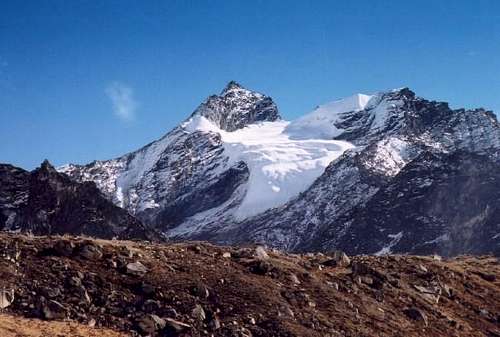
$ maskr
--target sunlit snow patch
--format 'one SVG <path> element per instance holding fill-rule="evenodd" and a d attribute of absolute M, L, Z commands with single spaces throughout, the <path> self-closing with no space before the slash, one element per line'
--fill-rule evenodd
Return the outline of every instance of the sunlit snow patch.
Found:
<path fill-rule="evenodd" d="M 306 139 L 310 138 L 323 139 L 331 139 L 341 134 L 344 131 L 337 128 L 334 123 L 339 120 L 342 113 L 363 110 L 374 96 L 362 94 L 356 94 L 349 97 L 324 104 L 319 106 L 310 113 L 292 122 L 287 126 L 286 131 L 292 139 Z"/>
<path fill-rule="evenodd" d="M 284 130 L 290 123 L 285 121 L 267 122 L 251 125 L 233 132 L 227 132 L 220 129 L 204 117 L 195 116 L 183 125 L 186 131 L 192 132 L 196 131 L 215 132 L 220 134 L 224 144 L 225 153 L 229 158 L 229 164 L 244 161 L 249 168 L 250 175 L 245 196 L 234 215 L 239 220 L 262 212 L 266 210 L 283 204 L 307 189 L 324 171 L 327 165 L 342 154 L 346 150 L 355 147 L 351 144 L 344 141 L 316 139 L 303 139 L 293 140 Z"/>

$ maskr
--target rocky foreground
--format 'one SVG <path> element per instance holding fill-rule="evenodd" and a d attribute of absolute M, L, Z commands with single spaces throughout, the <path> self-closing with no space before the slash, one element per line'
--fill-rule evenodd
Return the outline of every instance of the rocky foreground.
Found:
<path fill-rule="evenodd" d="M 344 253 L 295 255 L 269 250 L 259 246 L 242 248 L 213 246 L 205 243 L 184 243 L 161 245 L 124 241 L 108 241 L 69 237 L 32 237 L 10 234 L 0 234 L 0 307 L 3 312 L 0 328 L 0 335 L 9 336 L 7 329 L 21 317 L 44 327 L 62 325 L 61 321 L 70 321 L 84 331 L 97 335 L 102 327 L 124 335 L 177 336 L 340 336 L 364 337 L 381 336 L 476 336 L 500 336 L 500 265 L 495 257 L 461 257 L 443 260 L 439 257 L 401 256 L 363 256 L 347 257 Z M 70 331 L 58 330 L 57 336 L 72 336 Z M 35 336 L 21 331 L 18 336 Z"/>

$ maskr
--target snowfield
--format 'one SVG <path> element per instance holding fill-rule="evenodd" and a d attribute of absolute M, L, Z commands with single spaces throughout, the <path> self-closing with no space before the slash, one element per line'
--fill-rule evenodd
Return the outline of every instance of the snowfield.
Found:
<path fill-rule="evenodd" d="M 268 209 L 282 205 L 308 188 L 324 171 L 327 165 L 347 150 L 355 147 L 350 143 L 343 141 L 321 139 L 312 137 L 310 138 L 292 139 L 286 131 L 289 121 L 264 122 L 250 125 L 244 128 L 231 132 L 223 131 L 203 116 L 194 116 L 182 126 L 188 132 L 198 131 L 219 133 L 224 143 L 224 152 L 229 158 L 229 165 L 242 161 L 249 167 L 250 175 L 245 196 L 234 215 L 238 221 L 260 213 Z"/>
<path fill-rule="evenodd" d="M 310 138 L 331 139 L 341 134 L 344 131 L 339 129 L 333 124 L 342 118 L 341 114 L 347 112 L 359 111 L 365 109 L 374 96 L 362 94 L 356 94 L 349 97 L 324 104 L 319 106 L 313 111 L 294 121 L 287 126 L 286 131 L 293 139 L 305 139 Z"/>

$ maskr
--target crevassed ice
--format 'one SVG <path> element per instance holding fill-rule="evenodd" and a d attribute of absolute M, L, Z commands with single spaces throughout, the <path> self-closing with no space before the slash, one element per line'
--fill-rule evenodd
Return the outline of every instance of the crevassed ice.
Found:
<path fill-rule="evenodd" d="M 262 212 L 268 209 L 282 205 L 308 188 L 324 171 L 327 165 L 338 157 L 345 151 L 354 147 L 351 143 L 336 140 L 314 139 L 291 139 L 288 133 L 284 132 L 289 123 L 286 121 L 266 122 L 251 125 L 239 130 L 228 132 L 220 129 L 204 117 L 200 116 L 195 116 L 183 125 L 186 131 L 191 132 L 195 131 L 216 132 L 220 134 L 224 145 L 224 150 L 229 159 L 229 164 L 244 161 L 249 168 L 250 174 L 245 197 L 234 214 L 237 219 L 242 219 Z"/>

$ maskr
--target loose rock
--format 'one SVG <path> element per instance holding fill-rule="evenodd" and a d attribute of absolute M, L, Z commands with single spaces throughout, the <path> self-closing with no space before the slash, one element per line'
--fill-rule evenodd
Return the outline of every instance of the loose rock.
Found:
<path fill-rule="evenodd" d="M 197 321 L 202 322 L 206 319 L 206 315 L 204 310 L 202 306 L 198 304 L 197 304 L 194 309 L 193 309 L 191 314 L 193 318 L 195 318 Z"/>
<path fill-rule="evenodd" d="M 167 332 L 174 333 L 179 333 L 187 331 L 191 329 L 191 325 L 169 318 L 165 318 L 166 326 L 165 330 L 167 330 Z"/>
<path fill-rule="evenodd" d="M 132 263 L 128 263 L 126 266 L 126 270 L 128 274 L 141 276 L 148 272 L 148 269 L 140 262 L 139 261 Z"/>
<path fill-rule="evenodd" d="M 420 321 L 424 322 L 427 327 L 428 323 L 427 317 L 424 312 L 417 308 L 413 307 L 412 307 L 404 310 L 405 315 L 411 319 L 416 321 Z"/>
<path fill-rule="evenodd" d="M 42 312 L 43 318 L 48 320 L 61 319 L 65 318 L 67 314 L 67 309 L 60 303 L 54 300 L 50 300 L 47 302 L 42 304 Z"/>
<path fill-rule="evenodd" d="M 139 329 L 139 331 L 146 335 L 155 336 L 160 331 L 165 328 L 166 324 L 166 321 L 158 316 L 153 314 L 151 314 L 143 317 L 137 322 L 137 326 Z"/>
<path fill-rule="evenodd" d="M 87 243 L 82 246 L 80 250 L 79 255 L 88 260 L 98 260 L 102 258 L 103 254 L 101 248 L 96 245 L 96 244 L 91 243 Z"/>
<path fill-rule="evenodd" d="M 9 290 L 11 291 L 5 290 L 0 290 L 0 309 L 2 309 L 6 308 L 10 306 L 14 300 L 14 290 Z"/>
<path fill-rule="evenodd" d="M 259 259 L 264 260 L 269 259 L 269 256 L 266 251 L 264 247 L 262 246 L 257 246 L 255 249 L 255 256 Z"/>

